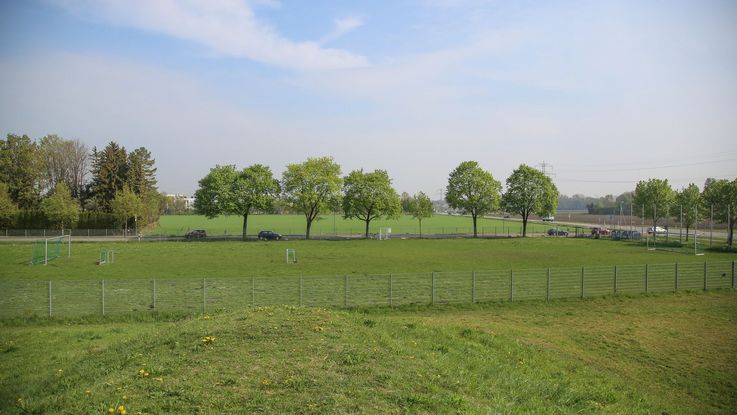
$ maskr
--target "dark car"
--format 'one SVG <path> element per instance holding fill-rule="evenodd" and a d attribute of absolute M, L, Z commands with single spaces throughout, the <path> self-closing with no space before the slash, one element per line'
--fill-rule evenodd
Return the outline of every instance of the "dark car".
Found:
<path fill-rule="evenodd" d="M 264 230 L 259 232 L 258 237 L 259 240 L 278 240 L 282 239 L 282 235 L 269 230 Z"/>
<path fill-rule="evenodd" d="M 568 236 L 568 232 L 560 229 L 558 228 L 552 228 L 547 231 L 549 236 Z"/>
<path fill-rule="evenodd" d="M 198 239 L 207 238 L 207 234 L 205 230 L 193 230 L 185 234 L 185 238 L 188 239 Z"/>

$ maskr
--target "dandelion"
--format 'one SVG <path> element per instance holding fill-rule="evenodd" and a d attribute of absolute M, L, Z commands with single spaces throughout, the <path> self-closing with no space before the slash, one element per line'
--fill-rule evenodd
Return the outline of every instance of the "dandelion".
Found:
<path fill-rule="evenodd" d="M 210 319 L 210 316 L 209 315 L 205 315 L 204 317 L 203 315 L 203 319 L 208 320 Z"/>
<path fill-rule="evenodd" d="M 85 389 L 85 394 L 89 396 L 90 394 L 91 396 L 91 390 L 87 389 L 86 391 Z"/>
<path fill-rule="evenodd" d="M 127 396 L 125 395 L 123 395 L 122 398 L 122 400 L 127 400 Z"/>
<path fill-rule="evenodd" d="M 216 338 L 215 336 L 206 336 L 202 338 L 201 341 L 204 346 L 209 346 L 213 344 Z"/>
<path fill-rule="evenodd" d="M 159 382 L 163 382 L 164 378 L 163 380 L 163 377 L 158 377 L 153 379 L 155 379 L 155 380 Z"/>
<path fill-rule="evenodd" d="M 147 377 L 151 374 L 149 372 L 145 372 L 143 375 L 145 377 Z"/>
<path fill-rule="evenodd" d="M 145 369 L 142 368 L 137 372 L 141 375 L 143 375 L 145 373 Z"/>
<path fill-rule="evenodd" d="M 267 379 L 264 379 L 262 382 L 263 385 L 267 386 L 271 384 L 271 381 Z"/>
<path fill-rule="evenodd" d="M 115 412 L 115 409 L 113 407 L 109 407 L 107 410 L 107 413 L 112 414 L 116 413 Z"/>

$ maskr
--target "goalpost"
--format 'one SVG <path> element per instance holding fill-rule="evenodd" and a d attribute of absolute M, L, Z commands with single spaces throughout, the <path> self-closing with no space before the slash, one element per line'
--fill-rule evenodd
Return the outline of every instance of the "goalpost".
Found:
<path fill-rule="evenodd" d="M 51 238 L 47 238 L 43 240 L 37 240 L 34 245 L 31 263 L 32 265 L 36 265 L 40 264 L 47 265 L 49 261 L 59 258 L 62 254 L 62 244 L 66 239 L 67 245 L 67 256 L 71 257 L 71 234 Z"/>
<path fill-rule="evenodd" d="M 286 263 L 297 263 L 296 249 L 286 249 Z"/>
<path fill-rule="evenodd" d="M 103 249 L 100 253 L 100 258 L 97 264 L 99 265 L 103 265 L 107 264 L 114 263 L 114 251 L 109 249 Z"/>
<path fill-rule="evenodd" d="M 390 239 L 391 234 L 392 230 L 391 228 L 379 228 L 379 232 L 378 237 L 379 240 L 386 240 Z"/>

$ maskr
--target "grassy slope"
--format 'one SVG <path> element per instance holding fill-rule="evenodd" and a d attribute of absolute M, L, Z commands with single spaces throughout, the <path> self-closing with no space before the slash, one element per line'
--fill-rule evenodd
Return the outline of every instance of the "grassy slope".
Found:
<path fill-rule="evenodd" d="M 239 216 L 222 216 L 211 219 L 195 215 L 183 215 L 179 216 L 161 216 L 158 227 L 147 230 L 149 234 L 183 235 L 188 231 L 194 229 L 206 229 L 209 235 L 241 234 L 243 219 Z M 306 224 L 304 215 L 250 215 L 248 223 L 248 235 L 255 235 L 261 230 L 269 229 L 287 235 L 304 235 Z M 364 234 L 365 223 L 358 220 L 345 220 L 339 216 L 325 215 L 313 223 L 311 231 L 313 235 L 354 234 Z M 436 215 L 422 221 L 422 233 L 473 233 L 471 217 Z M 419 233 L 418 221 L 410 216 L 405 215 L 396 220 L 377 219 L 371 222 L 370 233 L 378 233 L 380 227 L 391 227 L 393 234 Z M 478 219 L 478 232 L 487 234 L 502 233 L 506 234 L 509 227 L 512 234 L 521 233 L 521 220 Z M 528 232 L 544 232 L 553 225 L 529 222 Z"/>
<path fill-rule="evenodd" d="M 545 302 L 395 310 L 339 311 L 283 307 L 249 309 L 234 313 L 176 321 L 89 321 L 81 324 L 39 323 L 4 326 L 0 347 L 0 408 L 7 413 L 101 413 L 109 406 L 124 404 L 129 413 L 450 413 L 728 413 L 737 406 L 737 368 L 733 358 L 737 350 L 737 298 L 734 292 Z M 202 336 L 216 336 L 212 346 L 202 346 Z M 139 375 L 142 368 L 151 375 Z"/>
<path fill-rule="evenodd" d="M 714 261 L 731 261 L 737 259 L 737 255 L 709 252 L 705 256 L 697 257 L 660 251 L 650 252 L 640 245 L 613 241 L 547 237 L 543 238 L 482 240 L 464 239 L 429 240 L 284 241 L 276 242 L 159 242 L 73 243 L 73 257 L 57 259 L 46 266 L 28 266 L 32 250 L 31 244 L 0 244 L 0 278 L 30 278 L 49 279 L 64 278 L 83 279 L 191 277 L 230 277 L 294 275 L 327 275 L 445 271 L 459 271 L 630 264 Z M 112 248 L 115 252 L 115 263 L 107 266 L 95 266 L 101 248 Z M 298 264 L 285 264 L 285 248 L 295 248 L 299 259 Z"/>

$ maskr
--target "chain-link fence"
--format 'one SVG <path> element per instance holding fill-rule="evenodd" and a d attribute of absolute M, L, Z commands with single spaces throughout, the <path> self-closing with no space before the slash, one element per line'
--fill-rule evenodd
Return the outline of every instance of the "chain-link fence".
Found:
<path fill-rule="evenodd" d="M 735 261 L 555 268 L 459 272 L 407 273 L 399 274 L 276 277 L 79 280 L 18 280 L 8 279 L 0 281 L 0 319 L 32 316 L 71 317 L 97 314 L 101 315 L 155 311 L 197 313 L 233 310 L 247 306 L 282 305 L 346 307 L 367 306 L 394 306 L 412 304 L 431 304 L 472 303 L 494 301 L 547 300 L 562 298 L 582 298 L 607 295 L 735 288 Z"/>

